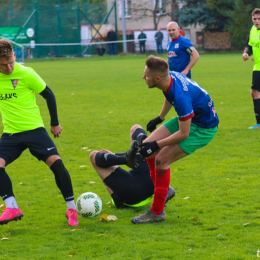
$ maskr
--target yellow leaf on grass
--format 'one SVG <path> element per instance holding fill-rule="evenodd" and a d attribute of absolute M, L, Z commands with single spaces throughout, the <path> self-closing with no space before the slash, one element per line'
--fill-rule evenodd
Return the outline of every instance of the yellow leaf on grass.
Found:
<path fill-rule="evenodd" d="M 100 218 L 100 221 L 104 222 L 102 221 L 108 221 L 107 217 L 108 215 L 107 214 L 103 214 Z"/>
<path fill-rule="evenodd" d="M 73 231 L 79 231 L 84 229 L 72 229 L 74 230 L 70 230 Z"/>
<path fill-rule="evenodd" d="M 215 188 L 213 187 L 211 188 L 209 189 L 212 190 Z"/>
<path fill-rule="evenodd" d="M 74 257 L 76 255 L 69 255 L 69 257 Z"/>
<path fill-rule="evenodd" d="M 113 113 L 113 111 L 108 112 L 111 113 Z"/>
<path fill-rule="evenodd" d="M 106 221 L 112 221 L 110 220 L 116 221 L 117 219 L 117 217 L 113 215 L 107 215 L 106 213 L 104 214 L 100 217 L 100 221 L 103 221 L 101 222 Z"/>

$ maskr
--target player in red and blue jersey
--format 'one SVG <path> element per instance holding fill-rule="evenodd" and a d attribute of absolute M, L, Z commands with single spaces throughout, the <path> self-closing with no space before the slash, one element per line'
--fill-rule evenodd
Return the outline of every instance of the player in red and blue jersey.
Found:
<path fill-rule="evenodd" d="M 180 35 L 180 29 L 177 23 L 175 22 L 170 22 L 167 26 L 167 31 L 171 40 L 172 41 L 168 42 L 167 49 L 168 62 L 170 71 L 175 71 L 179 72 L 188 77 L 191 78 L 191 69 L 196 63 L 199 58 L 199 54 L 190 41 L 186 38 Z"/>
<path fill-rule="evenodd" d="M 167 101 L 174 106 L 179 118 L 179 121 L 185 121 L 191 118 L 191 123 L 206 129 L 216 127 L 219 122 L 214 105 L 212 100 L 206 91 L 195 82 L 188 78 L 189 77 L 184 77 L 181 73 L 169 71 L 171 78 L 171 82 L 169 87 L 166 92 L 163 92 Z"/>
<path fill-rule="evenodd" d="M 147 130 L 154 133 L 148 136 L 140 146 L 139 153 L 146 158 L 150 171 L 150 175 L 155 185 L 152 208 L 144 214 L 135 217 L 131 220 L 133 224 L 163 221 L 166 217 L 164 210 L 164 205 L 170 182 L 170 164 L 192 153 L 208 144 L 213 138 L 217 132 L 219 120 L 214 105 L 213 101 L 206 91 L 195 82 L 178 72 L 169 72 L 169 68 L 167 62 L 160 58 L 150 55 L 146 61 L 146 65 L 143 78 L 149 88 L 157 88 L 163 91 L 165 98 L 164 104 L 159 116 L 149 122 L 147 126 Z M 178 116 L 168 121 L 163 125 L 156 129 L 156 125 L 160 124 L 173 106 Z"/>

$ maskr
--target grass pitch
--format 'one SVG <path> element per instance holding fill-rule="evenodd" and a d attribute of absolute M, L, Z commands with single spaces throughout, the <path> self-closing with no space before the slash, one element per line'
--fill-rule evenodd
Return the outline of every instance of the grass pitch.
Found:
<path fill-rule="evenodd" d="M 32 67 L 39 73 L 56 95 L 60 123 L 63 128 L 61 137 L 54 140 L 59 152 L 71 175 L 76 199 L 83 192 L 91 191 L 97 193 L 103 201 L 103 213 L 119 217 L 116 222 L 100 222 L 99 217 L 91 220 L 80 218 L 80 224 L 76 229 L 68 227 L 65 215 L 66 205 L 55 183 L 53 174 L 44 163 L 38 161 L 26 151 L 17 161 L 7 167 L 7 171 L 12 181 L 17 201 L 24 214 L 22 221 L 12 222 L 8 225 L 0 226 L 0 237 L 9 239 L 0 240 L 0 259 L 24 260 L 81 259 L 144 259 L 148 260 L 167 259 L 256 259 L 260 245 L 259 238 L 260 216 L 259 193 L 259 141 L 260 131 L 246 129 L 255 123 L 252 100 L 250 96 L 251 77 L 253 61 L 243 62 L 240 54 L 203 54 L 192 71 L 192 78 L 208 91 L 213 100 L 220 119 L 219 131 L 211 143 L 193 154 L 171 165 L 171 185 L 176 191 L 176 197 L 168 203 L 166 210 L 167 220 L 160 223 L 133 225 L 129 220 L 134 216 L 145 212 L 147 208 L 117 210 L 109 205 L 110 197 L 104 186 L 92 167 L 88 158 L 90 151 L 105 148 L 115 152 L 124 152 L 130 147 L 129 130 L 133 124 L 140 124 L 145 127 L 149 120 L 159 115 L 164 99 L 163 93 L 156 89 L 148 89 L 142 78 L 146 56 L 127 56 L 33 62 L 24 64 Z M 36 93 L 39 107 L 47 129 L 49 131 L 49 116 L 45 100 Z M 176 114 L 173 108 L 167 117 L 169 119 Z"/>

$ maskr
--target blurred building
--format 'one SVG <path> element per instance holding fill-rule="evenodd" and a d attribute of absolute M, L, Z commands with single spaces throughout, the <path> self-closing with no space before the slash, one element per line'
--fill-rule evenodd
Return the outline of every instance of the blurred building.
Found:
<path fill-rule="evenodd" d="M 155 31 L 156 26 L 162 30 L 166 30 L 167 24 L 171 21 L 179 22 L 174 16 L 174 10 L 181 8 L 183 7 L 182 0 L 159 0 L 159 5 L 154 17 L 152 12 L 154 8 L 155 4 L 155 0 L 125 0 L 125 14 L 126 34 L 129 35 L 134 31 L 136 36 L 141 29 L 146 33 L 150 31 Z M 203 26 L 195 26 L 181 27 L 185 32 L 185 37 L 191 40 L 192 44 L 197 47 L 202 45 L 202 32 Z M 116 0 L 117 6 L 117 26 L 119 35 L 122 35 L 122 13 L 121 0 Z M 107 0 L 107 2 L 113 2 L 113 0 Z M 153 22 L 156 21 L 156 24 Z"/>

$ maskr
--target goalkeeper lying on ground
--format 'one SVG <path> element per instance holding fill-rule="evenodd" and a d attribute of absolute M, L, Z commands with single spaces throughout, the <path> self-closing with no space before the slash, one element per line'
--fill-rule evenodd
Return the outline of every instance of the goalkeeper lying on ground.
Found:
<path fill-rule="evenodd" d="M 90 160 L 95 170 L 103 181 L 117 208 L 132 207 L 138 207 L 143 206 L 153 201 L 154 185 L 150 177 L 150 171 L 147 162 L 143 160 L 139 154 L 135 155 L 139 145 L 148 135 L 140 125 L 135 125 L 130 129 L 131 147 L 126 153 L 119 154 L 115 154 L 107 150 L 93 151 L 90 155 Z M 175 196 L 175 192 L 173 188 L 169 187 L 167 197 L 165 203 L 166 203 Z M 133 169 L 127 171 L 118 166 L 116 166 L 125 164 Z M 134 155 L 135 160 L 131 160 Z M 129 164 L 134 161 L 134 165 Z"/>

